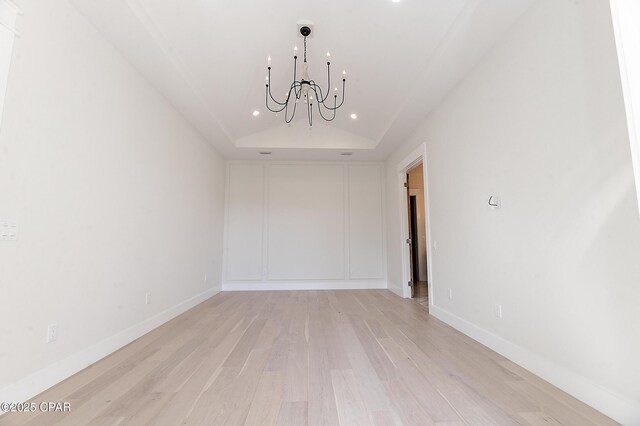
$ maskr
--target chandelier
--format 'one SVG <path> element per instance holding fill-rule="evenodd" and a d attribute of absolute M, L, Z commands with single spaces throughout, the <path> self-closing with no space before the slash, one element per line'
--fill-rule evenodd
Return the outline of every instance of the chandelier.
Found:
<path fill-rule="evenodd" d="M 342 74 L 342 92 L 340 104 L 338 102 L 338 86 L 333 89 L 333 105 L 331 105 L 330 98 L 331 86 L 330 53 L 327 53 L 327 90 L 325 91 L 310 77 L 307 59 L 307 38 L 311 33 L 311 28 L 307 26 L 301 26 L 300 32 L 304 39 L 304 48 L 301 80 L 297 80 L 297 45 L 294 49 L 294 55 L 293 80 L 287 93 L 284 102 L 275 99 L 271 93 L 271 57 L 268 58 L 268 73 L 266 79 L 266 107 L 270 111 L 277 114 L 284 111 L 286 124 L 291 123 L 295 115 L 297 107 L 300 101 L 306 106 L 309 126 L 313 126 L 313 109 L 315 105 L 321 118 L 327 121 L 334 121 L 337 110 L 343 105 L 345 96 L 346 70 Z"/>

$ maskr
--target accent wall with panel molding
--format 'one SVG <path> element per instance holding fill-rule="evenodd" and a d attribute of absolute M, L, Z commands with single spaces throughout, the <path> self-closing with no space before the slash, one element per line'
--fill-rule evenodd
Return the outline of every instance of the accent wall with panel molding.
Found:
<path fill-rule="evenodd" d="M 223 290 L 289 289 L 386 288 L 386 258 L 385 225 L 383 205 L 383 165 L 378 163 L 270 162 L 232 162 L 227 163 L 227 199 Z"/>

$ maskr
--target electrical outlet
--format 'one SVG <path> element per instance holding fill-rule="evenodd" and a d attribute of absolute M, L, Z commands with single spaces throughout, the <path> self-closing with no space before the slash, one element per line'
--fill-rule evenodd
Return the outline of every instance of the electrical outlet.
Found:
<path fill-rule="evenodd" d="M 434 251 L 437 250 L 437 241 L 435 240 L 433 240 L 433 247 Z"/>
<path fill-rule="evenodd" d="M 453 298 L 453 293 L 451 288 L 449 288 L 448 291 L 448 297 L 451 301 Z"/>
<path fill-rule="evenodd" d="M 495 316 L 500 319 L 502 319 L 503 316 L 502 311 L 502 306 L 501 304 L 497 304 L 495 307 Z"/>
<path fill-rule="evenodd" d="M 149 305 L 150 303 L 151 293 L 146 293 L 145 302 L 146 305 Z"/>
<path fill-rule="evenodd" d="M 48 326 L 47 333 L 47 340 L 46 338 L 47 343 L 51 343 L 57 340 L 58 332 L 58 325 L 56 324 L 52 324 Z"/>

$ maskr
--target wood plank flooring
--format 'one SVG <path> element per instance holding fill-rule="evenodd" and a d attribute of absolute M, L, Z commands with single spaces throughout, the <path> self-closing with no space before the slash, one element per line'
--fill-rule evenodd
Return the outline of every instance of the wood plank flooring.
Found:
<path fill-rule="evenodd" d="M 70 413 L 10 413 L 0 418 L 1 425 L 223 425 L 504 425 L 519 424 L 608 425 L 613 421 L 429 315 L 425 307 L 410 300 L 405 300 L 386 290 L 239 292 L 221 293 L 40 395 L 34 401 L 67 401 L 72 404 Z"/>
<path fill-rule="evenodd" d="M 414 297 L 411 299 L 427 308 L 429 304 L 428 297 L 428 283 L 420 281 L 416 283 L 415 288 L 415 292 Z"/>

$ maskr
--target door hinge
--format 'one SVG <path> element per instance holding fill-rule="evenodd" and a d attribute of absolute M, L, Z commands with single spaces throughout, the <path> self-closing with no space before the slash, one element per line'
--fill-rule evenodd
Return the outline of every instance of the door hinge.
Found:
<path fill-rule="evenodd" d="M 408 182 L 404 182 L 404 187 L 407 188 L 408 188 Z"/>
<path fill-rule="evenodd" d="M 411 286 L 412 284 L 412 283 L 410 280 L 408 283 L 408 286 Z"/>
<path fill-rule="evenodd" d="M 411 240 L 409 237 L 407 240 L 406 238 L 406 243 L 409 244 L 411 244 Z"/>

